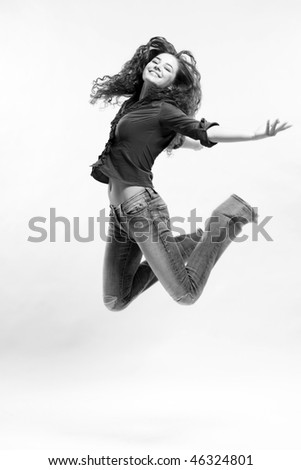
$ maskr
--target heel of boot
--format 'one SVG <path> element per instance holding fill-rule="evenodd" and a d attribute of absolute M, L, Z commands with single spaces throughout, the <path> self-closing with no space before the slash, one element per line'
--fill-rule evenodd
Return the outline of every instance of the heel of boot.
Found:
<path fill-rule="evenodd" d="M 247 202 L 237 195 L 236 194 L 232 194 L 231 196 L 244 205 L 247 211 L 247 213 L 242 215 L 242 217 L 246 219 L 247 222 L 257 223 L 258 221 L 258 208 L 256 207 L 251 207 Z M 239 215 L 237 218 L 239 219 Z"/>

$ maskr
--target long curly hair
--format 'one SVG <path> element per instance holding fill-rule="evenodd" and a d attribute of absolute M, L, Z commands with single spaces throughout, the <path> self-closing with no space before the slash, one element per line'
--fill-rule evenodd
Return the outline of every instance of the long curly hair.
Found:
<path fill-rule="evenodd" d="M 120 72 L 112 76 L 108 75 L 100 77 L 93 81 L 93 85 L 90 95 L 90 103 L 93 104 L 101 100 L 105 105 L 110 104 L 120 104 L 120 98 L 123 97 L 129 98 L 123 102 L 119 111 L 111 123 L 111 129 L 109 141 L 103 153 L 107 153 L 110 147 L 115 133 L 115 129 L 122 116 L 129 112 L 139 104 L 139 98 L 143 84 L 142 74 L 145 67 L 153 58 L 162 53 L 168 53 L 173 55 L 178 61 L 178 70 L 175 78 L 171 86 L 162 89 L 157 87 L 152 88 L 145 98 L 143 98 L 143 102 L 148 101 L 165 99 L 172 102 L 180 109 L 190 117 L 194 117 L 200 106 L 201 102 L 202 94 L 200 82 L 201 76 L 196 66 L 196 61 L 192 53 L 188 50 L 184 50 L 177 52 L 174 46 L 163 37 L 159 36 L 155 36 L 149 40 L 146 45 L 141 45 L 136 51 L 131 59 L 124 64 Z M 183 144 L 185 137 L 178 133 L 166 149 L 170 156 L 172 149 L 178 148 Z"/>

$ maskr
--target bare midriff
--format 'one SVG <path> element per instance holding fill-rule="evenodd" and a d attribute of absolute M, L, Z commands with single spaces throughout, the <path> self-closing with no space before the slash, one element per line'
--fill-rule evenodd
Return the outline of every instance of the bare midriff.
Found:
<path fill-rule="evenodd" d="M 110 177 L 108 188 L 108 196 L 111 204 L 115 206 L 122 203 L 139 192 L 145 188 L 144 186 L 131 186 L 116 179 Z"/>

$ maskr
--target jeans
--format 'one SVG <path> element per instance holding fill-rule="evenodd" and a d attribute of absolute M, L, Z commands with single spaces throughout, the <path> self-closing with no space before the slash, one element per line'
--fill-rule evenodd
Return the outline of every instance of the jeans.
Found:
<path fill-rule="evenodd" d="M 116 206 L 110 204 L 110 215 L 103 269 L 103 300 L 106 307 L 110 310 L 121 310 L 128 306 L 137 296 L 146 290 L 159 280 L 167 292 L 180 305 L 190 305 L 196 302 L 200 296 L 206 284 L 213 266 L 236 236 L 240 233 L 244 224 L 257 221 L 257 212 L 250 205 L 238 196 L 233 194 L 213 211 L 211 217 L 207 219 L 204 233 L 200 228 L 193 233 L 173 236 L 167 204 L 153 188 L 145 188 L 124 202 Z M 145 261 L 140 261 L 144 255 Z"/>

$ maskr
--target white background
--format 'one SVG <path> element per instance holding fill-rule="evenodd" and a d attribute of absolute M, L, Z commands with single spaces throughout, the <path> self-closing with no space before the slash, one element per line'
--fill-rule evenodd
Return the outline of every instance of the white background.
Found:
<path fill-rule="evenodd" d="M 257 455 L 256 469 L 278 468 L 275 455 L 289 456 L 300 447 L 300 294 L 300 143 L 297 136 L 300 126 L 300 2 L 292 0 L 165 1 L 1 0 L 1 139 L 2 241 L 1 246 L 2 290 L 1 323 L 1 448 L 4 454 L 19 448 L 21 452 L 44 450 L 48 456 L 56 456 L 52 449 L 69 450 L 69 455 L 82 456 L 93 448 L 95 457 L 110 449 L 112 457 L 160 452 L 161 456 L 176 456 L 182 450 L 187 457 L 207 451 L 216 454 L 238 452 Z M 269 215 L 273 217 L 265 228 L 273 239 L 232 244 L 215 267 L 201 298 L 192 307 L 177 306 L 158 283 L 122 312 L 110 312 L 102 305 L 102 263 L 104 247 L 95 221 L 95 239 L 84 244 L 73 239 L 74 218 L 79 216 L 81 236 L 88 236 L 88 216 L 95 219 L 104 207 L 108 215 L 107 186 L 90 178 L 90 165 L 96 160 L 109 136 L 109 125 L 118 108 L 99 109 L 88 104 L 92 80 L 101 75 L 117 73 L 139 46 L 158 34 L 165 37 L 179 50 L 188 48 L 195 55 L 201 75 L 204 98 L 199 115 L 233 129 L 254 130 L 268 118 L 292 122 L 293 127 L 273 138 L 257 142 L 222 144 L 197 152 L 180 149 L 169 159 L 164 152 L 154 164 L 154 187 L 168 203 L 171 215 L 186 217 L 194 207 L 203 218 L 233 192 L 259 208 L 260 220 Z M 57 223 L 57 242 L 49 242 L 50 207 L 71 222 L 71 242 L 65 242 L 63 224 Z M 41 243 L 27 241 L 29 236 L 38 237 L 27 224 L 34 216 L 46 217 L 47 239 Z M 24 456 L 23 468 L 34 468 Z M 243 230 L 251 238 L 251 224 Z M 301 467 L 294 459 L 291 469 Z"/>

